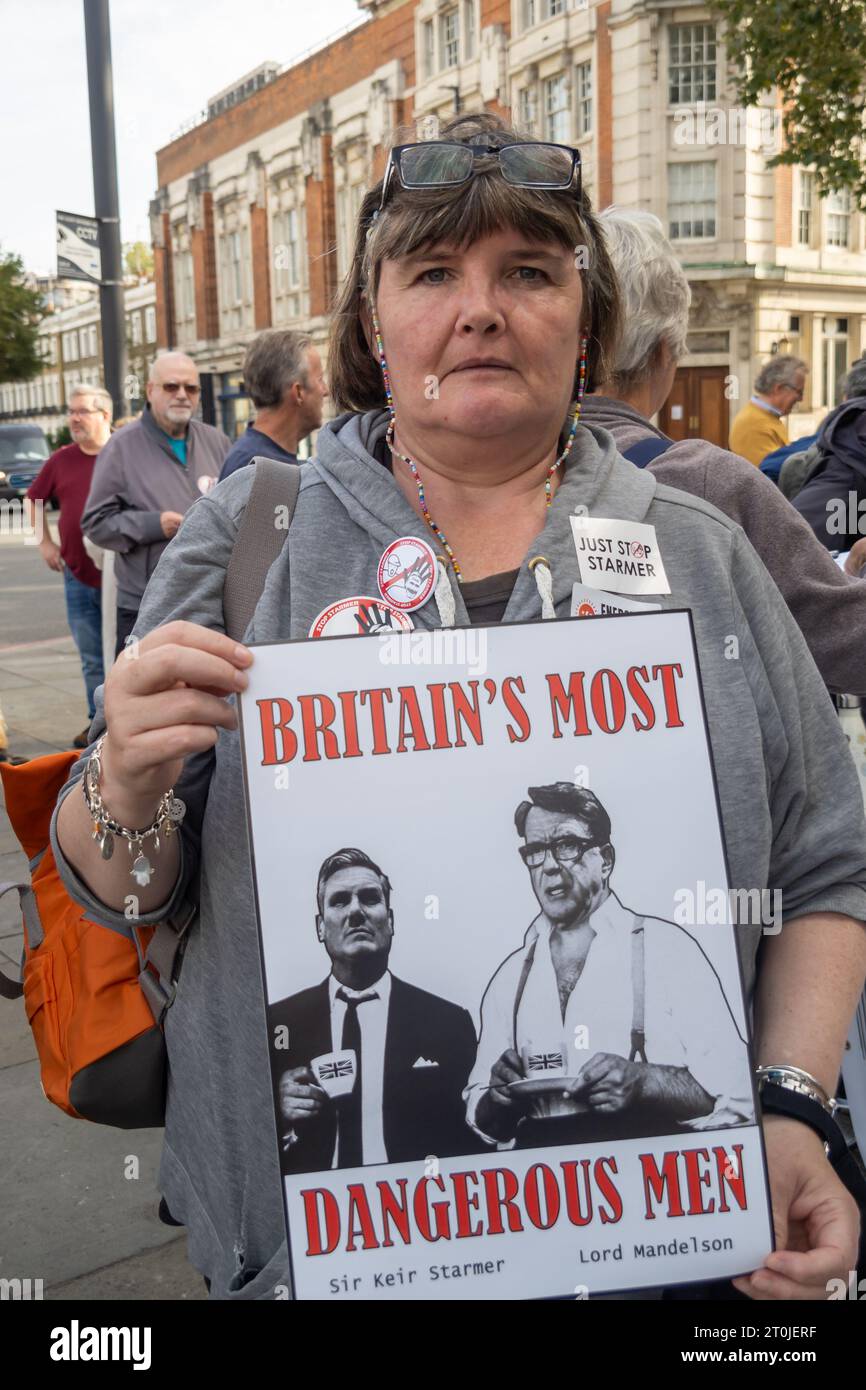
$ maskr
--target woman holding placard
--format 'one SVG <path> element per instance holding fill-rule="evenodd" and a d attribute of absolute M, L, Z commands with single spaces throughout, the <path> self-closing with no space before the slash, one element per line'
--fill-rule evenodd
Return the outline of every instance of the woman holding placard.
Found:
<path fill-rule="evenodd" d="M 866 970 L 866 845 L 857 778 L 820 679 L 785 605 L 739 528 L 705 503 L 663 487 L 622 460 L 609 434 L 579 424 L 582 394 L 606 376 L 619 320 L 617 284 L 596 222 L 581 188 L 579 151 L 525 139 L 486 112 L 456 119 L 437 141 L 398 146 L 360 211 L 353 262 L 336 306 L 328 367 L 330 392 L 344 413 L 321 429 L 283 551 L 272 566 L 245 640 L 266 641 L 328 633 L 352 605 L 369 630 L 398 629 L 407 610 L 417 628 L 568 616 L 575 583 L 693 609 L 733 887 L 782 889 L 786 926 L 762 942 L 760 926 L 737 929 L 745 983 L 754 1003 L 757 1062 L 782 1067 L 781 1081 L 804 1075 L 807 1101 L 834 1089 L 847 1030 Z M 260 1137 L 269 1132 L 271 1097 L 235 712 L 225 697 L 243 689 L 252 655 L 225 635 L 222 602 L 225 573 L 256 470 L 247 468 L 195 504 L 147 588 L 131 653 L 110 672 L 92 736 L 106 732 L 96 782 L 106 812 L 130 832 L 150 826 L 170 791 L 187 803 L 186 819 L 155 853 L 146 839 L 138 888 L 140 921 L 156 922 L 175 909 L 200 873 L 200 921 L 190 936 L 178 995 L 165 1023 L 171 1072 L 161 1188 L 172 1211 L 190 1229 L 192 1258 L 220 1297 L 268 1298 L 288 1277 L 276 1153 Z M 823 1298 L 827 1281 L 854 1267 L 858 1214 L 811 1124 L 780 1114 L 767 1117 L 765 1130 L 779 1249 L 737 1287 L 754 1298 Z M 126 854 L 103 860 L 79 786 L 87 751 L 56 812 L 54 840 L 65 884 L 90 915 L 122 931 L 130 880 Z M 833 788 L 832 799 L 816 799 L 817 784 Z"/>

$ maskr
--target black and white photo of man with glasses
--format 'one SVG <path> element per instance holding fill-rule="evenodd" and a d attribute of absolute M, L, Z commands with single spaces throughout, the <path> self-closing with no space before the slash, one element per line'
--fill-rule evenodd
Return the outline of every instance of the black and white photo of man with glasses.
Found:
<path fill-rule="evenodd" d="M 488 985 L 481 1004 L 481 1033 L 476 1061 L 464 1094 L 468 1121 L 480 1136 L 503 1147 L 528 1147 L 724 1127 L 754 1120 L 748 1051 L 713 965 L 693 935 L 671 922 L 637 914 L 623 906 L 609 884 L 616 859 L 608 814 L 593 792 L 565 781 L 530 789 L 514 814 L 520 849 L 540 911 L 525 934 L 523 945 L 505 958 Z"/>

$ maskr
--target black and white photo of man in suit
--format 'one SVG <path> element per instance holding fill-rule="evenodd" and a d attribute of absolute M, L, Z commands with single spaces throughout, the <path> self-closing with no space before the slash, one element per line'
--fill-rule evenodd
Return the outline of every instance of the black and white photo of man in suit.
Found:
<path fill-rule="evenodd" d="M 394 932 L 390 879 L 362 850 L 345 848 L 328 857 L 321 866 L 317 886 L 316 932 L 331 961 L 331 972 L 322 982 L 273 1004 L 269 1009 L 271 1052 L 283 1172 L 293 1173 L 449 1156 L 476 1151 L 483 1145 L 466 1124 L 462 1096 L 476 1055 L 476 1033 L 469 1013 L 455 1004 L 402 981 L 387 969 Z M 310 1064 L 315 1059 L 352 1048 L 359 1063 L 350 1094 L 332 1099 L 318 1083 Z"/>

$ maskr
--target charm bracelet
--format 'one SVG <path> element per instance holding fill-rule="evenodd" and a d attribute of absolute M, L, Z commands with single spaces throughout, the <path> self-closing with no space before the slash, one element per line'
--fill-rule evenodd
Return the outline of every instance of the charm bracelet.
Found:
<path fill-rule="evenodd" d="M 98 739 L 86 764 L 82 783 L 85 801 L 93 826 L 92 838 L 98 841 L 102 858 L 107 861 L 113 856 L 115 836 L 127 840 L 130 856 L 133 860 L 130 874 L 139 886 L 148 886 L 153 874 L 153 865 L 143 852 L 143 840 L 154 835 L 154 852 L 159 853 L 161 834 L 167 837 L 178 828 L 186 812 L 185 803 L 174 795 L 172 788 L 162 796 L 153 821 L 149 826 L 140 830 L 133 830 L 122 826 L 111 817 L 102 800 L 99 784 L 102 768 L 101 753 L 106 734 Z"/>

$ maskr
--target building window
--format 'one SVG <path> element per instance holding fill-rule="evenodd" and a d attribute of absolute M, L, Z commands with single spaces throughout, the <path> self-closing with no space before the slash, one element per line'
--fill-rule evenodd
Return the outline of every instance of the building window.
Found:
<path fill-rule="evenodd" d="M 92 325 L 89 330 L 90 340 L 90 355 L 96 358 L 99 354 L 99 343 L 98 330 L 96 325 Z"/>
<path fill-rule="evenodd" d="M 222 239 L 223 265 L 223 286 L 227 305 L 236 306 L 242 302 L 242 277 L 241 240 L 239 231 L 235 230 L 228 233 Z"/>
<path fill-rule="evenodd" d="M 247 238 L 245 229 L 230 223 L 219 239 L 220 267 L 220 311 L 222 330 L 229 332 L 236 331 L 245 325 L 245 306 L 247 287 Z"/>
<path fill-rule="evenodd" d="M 669 103 L 674 106 L 712 100 L 716 98 L 716 27 L 711 24 L 684 24 L 669 26 Z"/>
<path fill-rule="evenodd" d="M 192 254 L 185 237 L 178 239 L 173 259 L 174 271 L 175 306 L 178 336 L 179 340 L 188 343 L 194 340 L 196 334 L 195 311 L 194 270 Z"/>
<path fill-rule="evenodd" d="M 592 129 L 592 63 L 588 61 L 577 65 L 575 70 L 577 105 L 576 112 L 576 134 L 579 138 L 587 135 Z"/>
<path fill-rule="evenodd" d="M 538 134 L 538 96 L 535 84 L 520 90 L 518 102 L 520 128 L 530 134 Z"/>
<path fill-rule="evenodd" d="M 464 43 L 464 57 L 467 62 L 475 56 L 476 6 L 475 0 L 464 0 L 463 13 Z"/>
<path fill-rule="evenodd" d="M 156 311 L 155 306 L 148 306 L 145 310 L 144 320 L 145 326 L 145 337 L 148 342 L 156 342 Z"/>
<path fill-rule="evenodd" d="M 301 248 L 299 212 L 295 207 L 277 213 L 273 220 L 275 318 L 279 323 L 300 316 L 301 310 Z"/>
<path fill-rule="evenodd" d="M 673 164 L 668 166 L 668 198 L 669 236 L 675 240 L 711 238 L 716 236 L 716 166 L 713 161 Z"/>
<path fill-rule="evenodd" d="M 365 192 L 365 185 L 361 183 L 351 185 L 345 184 L 337 191 L 337 262 L 338 274 L 342 277 L 347 273 L 352 261 L 355 235 L 361 206 Z"/>
<path fill-rule="evenodd" d="M 454 9 L 443 14 L 440 18 L 440 44 L 441 66 L 447 68 L 457 66 L 459 59 L 459 22 L 458 11 Z"/>
<path fill-rule="evenodd" d="M 810 172 L 800 171 L 799 178 L 797 236 L 798 244 L 805 246 L 810 246 L 812 241 L 812 211 L 814 192 L 814 177 Z"/>
<path fill-rule="evenodd" d="M 545 135 L 546 140 L 558 143 L 567 143 L 571 137 L 571 123 L 568 98 L 568 90 L 565 74 L 560 74 L 546 80 L 544 85 Z"/>
<path fill-rule="evenodd" d="M 823 321 L 822 342 L 822 383 L 824 399 L 822 403 L 831 409 L 839 402 L 840 394 L 838 390 L 839 382 L 848 370 L 848 337 L 849 323 L 847 318 L 825 317 Z"/>
<path fill-rule="evenodd" d="M 522 15 L 522 27 L 527 30 L 537 23 L 564 13 L 567 7 L 566 0 L 523 0 Z M 576 8 L 582 8 L 579 4 Z"/>
<path fill-rule="evenodd" d="M 431 78 L 435 71 L 435 33 L 433 19 L 423 23 L 422 32 L 423 75 L 427 79 Z"/>
<path fill-rule="evenodd" d="M 137 311 L 130 315 L 131 335 L 131 342 L 133 346 L 140 346 L 142 342 L 142 327 L 141 316 Z"/>
<path fill-rule="evenodd" d="M 848 249 L 850 244 L 851 197 L 849 189 L 842 189 L 830 193 L 826 200 L 827 209 L 826 238 L 828 246 L 841 249 Z"/>

